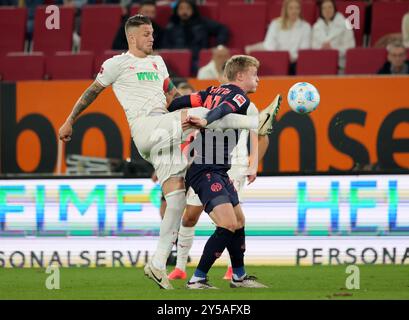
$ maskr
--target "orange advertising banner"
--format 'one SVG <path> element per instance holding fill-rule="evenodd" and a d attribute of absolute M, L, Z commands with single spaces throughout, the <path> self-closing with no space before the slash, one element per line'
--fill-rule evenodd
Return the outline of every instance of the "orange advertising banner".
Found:
<path fill-rule="evenodd" d="M 270 137 L 270 144 L 261 168 L 267 173 L 297 171 L 347 171 L 362 165 L 377 164 L 384 169 L 409 168 L 409 77 L 381 77 L 290 77 L 261 79 L 258 90 L 249 97 L 260 110 L 269 104 L 279 92 L 284 97 L 275 131 Z M 33 82 L 20 82 L 15 85 L 3 88 L 1 124 L 2 146 L 2 172 L 55 172 L 57 168 L 58 140 L 58 130 L 72 109 L 73 105 L 91 81 L 35 81 Z M 131 157 L 131 138 L 125 115 L 111 88 L 103 92 L 92 105 L 83 112 L 74 127 L 73 139 L 64 148 L 63 158 L 68 154 L 80 154 L 90 156 L 125 159 Z M 297 81 L 306 81 L 315 85 L 320 92 L 321 102 L 316 111 L 309 115 L 301 115 L 290 111 L 286 99 L 288 89 Z M 192 79 L 188 80 L 198 91 L 210 85 L 217 85 L 217 82 Z"/>

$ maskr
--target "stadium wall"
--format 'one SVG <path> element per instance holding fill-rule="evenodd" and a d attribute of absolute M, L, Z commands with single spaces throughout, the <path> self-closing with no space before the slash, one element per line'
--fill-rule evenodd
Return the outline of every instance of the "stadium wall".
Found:
<path fill-rule="evenodd" d="M 271 135 L 269 148 L 260 170 L 267 174 L 279 172 L 349 171 L 357 166 L 368 164 L 377 164 L 384 170 L 409 169 L 409 82 L 409 76 L 383 77 L 363 77 L 301 77 L 263 78 L 257 92 L 251 96 L 259 109 L 268 105 L 279 92 L 286 98 L 287 89 L 296 81 L 307 81 L 312 83 L 319 89 L 321 96 L 321 105 L 310 116 L 300 115 L 291 111 L 285 101 L 280 113 L 275 135 Z M 57 133 L 76 100 L 90 83 L 89 81 L 34 81 L 0 85 L 1 173 L 45 173 L 55 172 L 57 168 Z M 78 120 L 75 126 L 72 141 L 65 147 L 65 154 L 78 154 L 123 159 L 138 156 L 132 144 L 125 116 L 111 89 L 103 92 Z M 196 89 L 203 89 L 218 82 L 190 79 Z M 64 172 L 65 163 L 61 166 Z"/>
<path fill-rule="evenodd" d="M 243 209 L 246 215 L 246 263 L 264 265 L 377 264 L 409 264 L 409 174 L 390 175 L 347 175 L 292 176 L 258 177 L 255 183 L 245 188 L 243 195 Z M 158 209 L 160 202 L 160 188 L 149 179 L 70 179 L 10 179 L 0 180 L 0 267 L 46 267 L 51 264 L 67 267 L 130 267 L 143 265 L 155 251 L 160 221 Z M 205 242 L 214 229 L 207 215 L 203 213 L 195 232 L 196 236 L 191 253 L 193 265 L 198 262 Z M 224 254 L 217 264 L 227 263 Z"/>

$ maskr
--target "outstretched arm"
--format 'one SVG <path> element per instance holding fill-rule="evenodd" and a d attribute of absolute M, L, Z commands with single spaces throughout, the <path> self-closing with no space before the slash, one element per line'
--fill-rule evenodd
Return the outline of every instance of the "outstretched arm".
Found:
<path fill-rule="evenodd" d="M 75 104 L 72 111 L 59 131 L 59 137 L 62 141 L 66 142 L 71 140 L 72 130 L 72 126 L 79 115 L 90 105 L 105 88 L 105 87 L 101 85 L 98 81 L 94 81 L 85 91 L 78 100 Z"/>
<path fill-rule="evenodd" d="M 168 107 L 173 100 L 174 99 L 181 96 L 181 95 L 177 89 L 170 78 L 168 78 L 164 80 L 163 88 L 166 98 L 167 103 Z"/>

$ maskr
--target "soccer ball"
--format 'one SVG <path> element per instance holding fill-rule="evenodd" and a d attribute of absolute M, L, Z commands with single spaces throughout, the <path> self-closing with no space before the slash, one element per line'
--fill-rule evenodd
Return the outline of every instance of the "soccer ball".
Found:
<path fill-rule="evenodd" d="M 305 82 L 298 82 L 291 87 L 288 92 L 287 100 L 289 105 L 292 110 L 298 113 L 303 114 L 309 113 L 313 111 L 318 107 L 320 100 L 320 96 L 318 91 L 312 84 Z"/>

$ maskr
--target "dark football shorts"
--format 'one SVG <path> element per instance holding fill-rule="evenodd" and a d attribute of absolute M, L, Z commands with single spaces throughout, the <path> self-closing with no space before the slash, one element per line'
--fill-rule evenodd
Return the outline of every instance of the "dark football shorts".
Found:
<path fill-rule="evenodd" d="M 204 207 L 205 212 L 209 213 L 217 206 L 221 204 L 230 203 L 235 207 L 239 202 L 237 191 L 227 173 L 223 171 L 220 172 L 214 171 L 210 172 L 197 174 L 197 176 L 190 180 L 190 184 L 193 189 L 199 197 Z"/>

